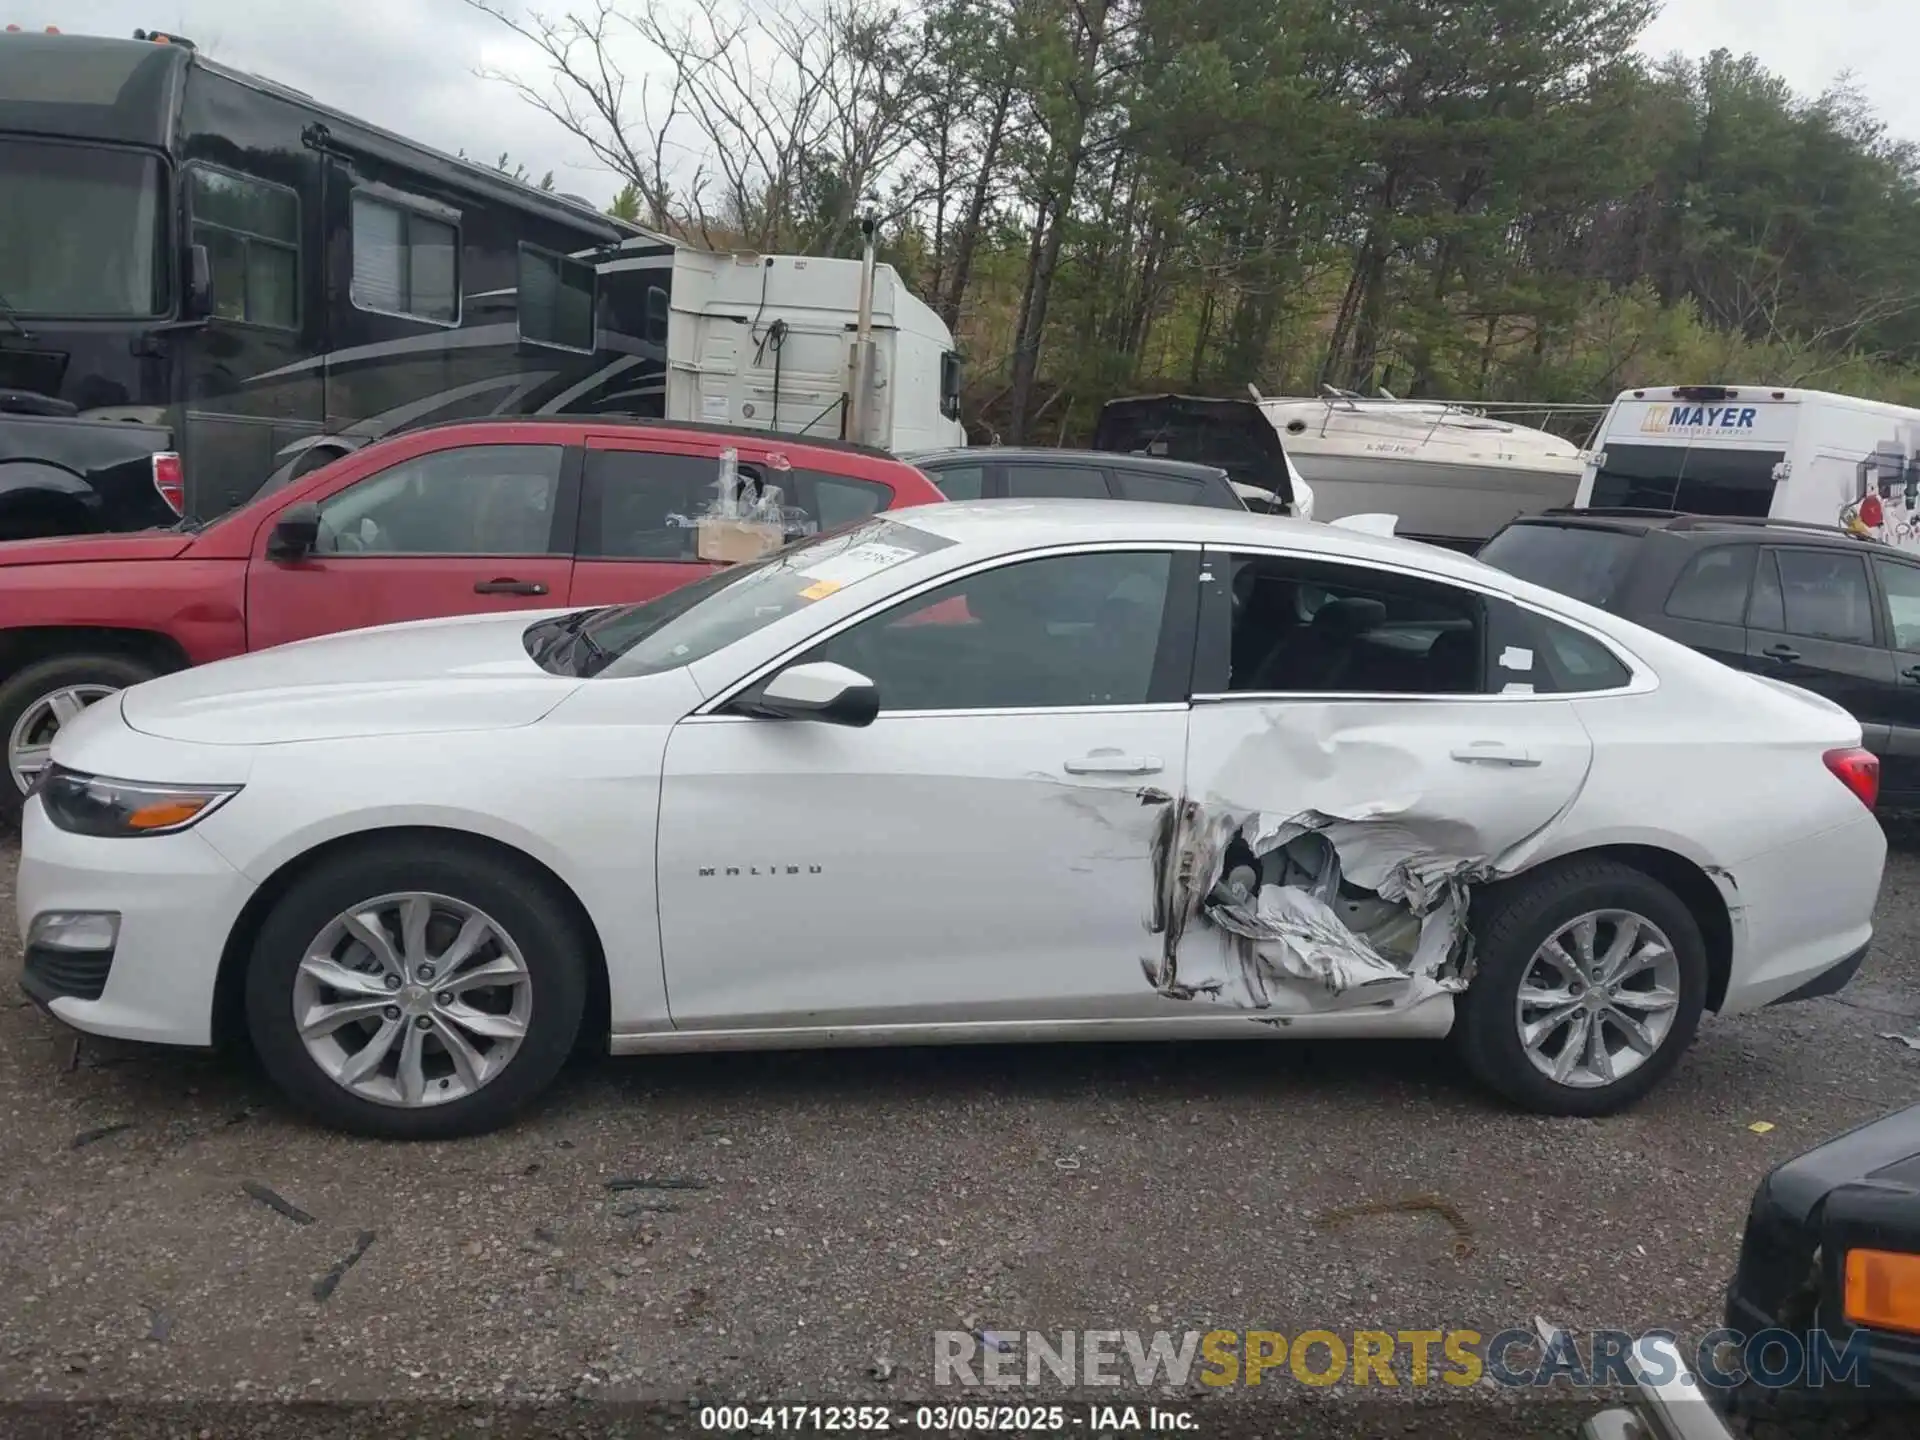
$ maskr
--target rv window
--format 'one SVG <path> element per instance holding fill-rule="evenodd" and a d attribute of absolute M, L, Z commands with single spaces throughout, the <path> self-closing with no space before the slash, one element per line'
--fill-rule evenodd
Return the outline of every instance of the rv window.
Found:
<path fill-rule="evenodd" d="M 458 282 L 459 231 L 444 221 L 357 193 L 352 204 L 352 262 L 351 301 L 359 309 L 450 325 L 458 323 L 460 310 Z"/>
<path fill-rule="evenodd" d="M 207 247 L 211 270 L 214 316 L 220 319 L 286 329 L 298 328 L 299 210 L 297 193 L 286 187 L 198 164 L 191 168 L 190 204 L 193 242 Z"/>
<path fill-rule="evenodd" d="M 1596 473 L 1589 505 L 1595 508 L 1624 508 L 1666 510 L 1709 515 L 1763 518 L 1770 514 L 1776 485 L 1774 469 L 1784 457 L 1782 452 L 1683 445 L 1644 445 L 1607 442 L 1602 453 L 1606 464 Z"/>
<path fill-rule="evenodd" d="M 167 309 L 167 204 L 164 173 L 157 157 L 102 147 L 0 136 L 0 289 L 11 312 L 27 317 L 132 318 L 160 315 Z M 17 72 L 1 65 L 0 96 L 20 97 L 8 84 Z M 69 358 L 55 344 L 39 353 L 63 369 Z M 23 366 L 22 351 L 13 351 L 8 360 Z M 12 331 L 0 320 L 0 335 Z"/>
<path fill-rule="evenodd" d="M 518 321 L 520 338 L 524 341 L 590 353 L 595 347 L 595 271 L 588 263 L 522 243 L 519 248 L 518 271 Z"/>

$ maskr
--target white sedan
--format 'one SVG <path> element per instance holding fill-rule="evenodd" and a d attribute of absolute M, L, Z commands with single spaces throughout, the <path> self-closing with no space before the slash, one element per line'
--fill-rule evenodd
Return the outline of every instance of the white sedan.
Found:
<path fill-rule="evenodd" d="M 640 606 L 427 621 L 319 638 L 148 681 L 64 727 L 25 820 L 17 894 L 28 992 L 67 1025 L 95 1034 L 197 1047 L 244 1036 L 286 1093 L 330 1124 L 400 1138 L 491 1128 L 545 1087 L 578 1043 L 628 1054 L 690 1049 L 1058 1039 L 1453 1036 L 1464 1068 L 1522 1107 L 1590 1116 L 1630 1103 L 1674 1067 L 1705 1009 L 1728 1014 L 1838 989 L 1866 951 L 1886 845 L 1871 808 L 1878 774 L 1852 717 L 1810 693 L 1734 672 L 1645 630 L 1445 551 L 1283 518 L 1137 504 L 993 501 L 901 511 L 722 572 Z"/>

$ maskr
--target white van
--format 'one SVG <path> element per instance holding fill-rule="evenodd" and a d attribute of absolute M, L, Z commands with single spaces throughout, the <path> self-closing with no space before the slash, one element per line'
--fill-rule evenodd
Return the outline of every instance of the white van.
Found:
<path fill-rule="evenodd" d="M 1622 392 L 1614 402 L 1595 439 L 1575 500 L 1575 508 L 1647 510 L 1776 519 L 1835 526 L 1906 548 L 1920 550 L 1920 410 L 1825 392 L 1740 385 L 1645 388 Z"/>

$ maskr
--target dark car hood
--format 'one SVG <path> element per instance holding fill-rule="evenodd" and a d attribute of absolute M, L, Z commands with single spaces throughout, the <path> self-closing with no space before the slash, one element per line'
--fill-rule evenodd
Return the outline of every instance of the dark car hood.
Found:
<path fill-rule="evenodd" d="M 1920 1104 L 1863 1125 L 1776 1167 L 1762 1184 L 1762 1194 L 1777 1214 L 1797 1224 L 1804 1223 L 1829 1194 L 1842 1186 L 1861 1185 L 1908 1193 L 1920 1201 Z"/>

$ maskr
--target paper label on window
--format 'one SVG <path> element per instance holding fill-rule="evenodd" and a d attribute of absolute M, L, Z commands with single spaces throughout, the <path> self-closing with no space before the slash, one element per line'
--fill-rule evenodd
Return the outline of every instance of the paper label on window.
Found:
<path fill-rule="evenodd" d="M 915 551 L 902 547 L 868 542 L 821 561 L 798 573 L 804 578 L 820 582 L 829 582 L 837 589 L 891 567 L 913 557 Z"/>
<path fill-rule="evenodd" d="M 1501 690 L 1501 694 L 1535 694 L 1535 688 L 1531 682 L 1508 682 Z"/>
<path fill-rule="evenodd" d="M 701 399 L 701 419 L 709 423 L 725 423 L 729 418 L 729 404 L 727 395 L 704 395 Z"/>
<path fill-rule="evenodd" d="M 1498 662 L 1501 668 L 1521 672 L 1530 672 L 1533 667 L 1533 652 L 1526 648 L 1508 646 L 1503 651 Z"/>

